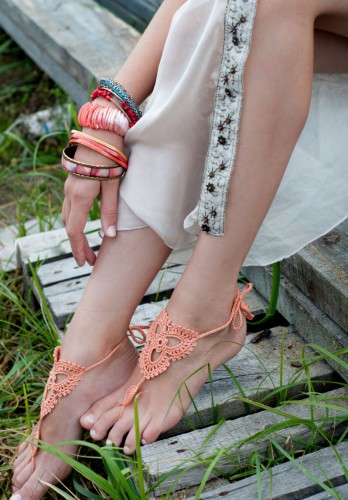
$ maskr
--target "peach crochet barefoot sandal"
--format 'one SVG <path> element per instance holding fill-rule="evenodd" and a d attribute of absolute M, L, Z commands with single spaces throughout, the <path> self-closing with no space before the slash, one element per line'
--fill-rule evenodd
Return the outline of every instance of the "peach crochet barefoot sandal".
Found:
<path fill-rule="evenodd" d="M 125 395 L 122 403 L 120 404 L 121 410 L 118 420 L 122 418 L 125 409 L 133 400 L 143 383 L 147 380 L 154 378 L 167 370 L 171 363 L 184 358 L 188 356 L 195 348 L 197 341 L 202 338 L 225 329 L 231 324 L 234 331 L 238 330 L 242 327 L 243 321 L 243 315 L 248 319 L 254 318 L 248 307 L 243 300 L 245 296 L 252 288 L 252 284 L 248 283 L 242 292 L 238 290 L 234 300 L 230 317 L 228 321 L 223 325 L 217 328 L 201 334 L 173 323 L 164 309 L 150 326 L 137 326 L 128 328 L 134 339 L 134 330 L 140 333 L 142 329 L 148 329 L 147 342 L 139 357 L 139 364 L 141 373 L 143 376 L 138 384 L 130 386 Z M 169 346 L 169 339 L 172 338 L 178 341 L 175 346 Z M 154 359 L 155 352 L 159 355 Z"/>
<path fill-rule="evenodd" d="M 91 366 L 85 367 L 67 360 L 60 359 L 61 347 L 56 347 L 54 351 L 54 363 L 50 373 L 48 379 L 44 392 L 41 407 L 40 418 L 36 429 L 32 436 L 36 439 L 40 439 L 42 423 L 45 417 L 50 414 L 57 404 L 59 398 L 66 396 L 73 392 L 85 373 L 100 365 L 109 359 L 120 347 L 126 341 L 126 337 L 104 358 Z M 31 444 L 31 456 L 30 460 L 32 464 L 33 473 L 35 469 L 35 457 L 38 451 L 38 447 L 34 444 Z M 57 382 L 58 375 L 65 376 L 64 380 Z"/>

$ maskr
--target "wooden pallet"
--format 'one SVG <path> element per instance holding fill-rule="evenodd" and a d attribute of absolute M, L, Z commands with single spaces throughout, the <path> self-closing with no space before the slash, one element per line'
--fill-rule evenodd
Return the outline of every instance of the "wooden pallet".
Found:
<path fill-rule="evenodd" d="M 327 235 L 306 247 L 294 256 L 281 262 L 283 273 L 281 280 L 280 294 L 277 309 L 301 334 L 308 342 L 312 342 L 332 352 L 343 349 L 347 353 L 340 357 L 348 364 L 348 324 L 347 320 L 348 302 L 348 220 L 340 225 Z M 265 297 L 269 297 L 271 286 L 272 273 L 269 267 L 249 267 L 243 269 L 243 273 L 249 280 L 253 282 L 259 292 Z M 348 370 L 333 360 L 327 359 L 336 370 L 348 383 Z"/>
<path fill-rule="evenodd" d="M 172 499 L 193 498 L 205 471 L 197 459 L 223 447 L 230 447 L 230 454 L 219 462 L 220 471 L 230 471 L 239 460 L 246 460 L 255 449 L 263 456 L 268 444 L 266 437 L 255 444 L 251 441 L 236 450 L 236 442 L 266 428 L 271 422 L 280 421 L 282 417 L 247 405 L 240 400 L 241 393 L 250 400 L 257 402 L 264 398 L 270 407 L 278 404 L 277 393 L 296 377 L 298 383 L 286 397 L 299 397 L 306 389 L 306 377 L 301 363 L 302 337 L 295 331 L 294 326 L 307 339 L 330 349 L 347 348 L 347 267 L 340 269 L 347 251 L 347 226 L 342 226 L 320 243 L 312 245 L 284 263 L 279 310 L 291 323 L 291 327 L 274 327 L 269 335 L 254 343 L 258 334 L 248 335 L 246 347 L 230 362 L 216 371 L 211 381 L 205 384 L 182 421 L 156 443 L 143 447 L 143 460 L 149 486 L 163 479 L 154 491 L 159 495 L 169 490 L 185 489 L 171 495 Z M 72 2 L 33 0 L 1 0 L 0 5 L 0 24 L 53 79 L 80 105 L 85 101 L 92 80 L 101 76 L 113 76 L 139 38 L 138 32 L 90 0 L 76 0 Z M 90 272 L 89 267 L 77 268 L 69 253 L 69 245 L 64 231 L 52 231 L 36 236 L 19 239 L 17 246 L 17 255 L 28 287 L 32 287 L 39 301 L 43 299 L 38 290 L 41 286 L 60 334 L 74 309 Z M 200 498 L 257 498 L 261 480 L 262 498 L 276 499 L 311 498 L 319 500 L 328 496 L 289 463 L 280 465 L 262 473 L 257 484 L 255 477 L 231 483 L 226 479 L 215 479 L 215 472 Z M 149 323 L 165 305 L 166 301 L 150 302 L 157 293 L 169 295 L 176 283 L 187 259 L 187 252 L 174 256 L 149 289 L 144 303 L 138 307 L 132 323 Z M 298 459 L 305 467 L 333 484 L 343 499 L 348 498 L 347 483 L 330 448 Z M 318 362 L 310 367 L 312 381 L 316 391 L 324 392 L 332 389 L 331 383 L 337 379 L 337 372 L 347 379 L 347 373 L 339 364 Z M 245 273 L 265 298 L 270 297 L 270 270 L 247 268 Z M 290 441 L 294 447 L 309 435 L 305 427 L 297 427 L 271 436 L 282 445 Z M 146 17 L 157 4 L 157 0 L 125 2 L 118 0 L 117 4 L 126 17 L 134 5 L 142 5 L 143 11 L 136 11 L 138 19 Z M 247 299 L 253 311 L 257 313 L 265 308 L 265 300 L 256 292 Z M 309 407 L 289 404 L 285 409 L 290 413 L 307 417 Z M 347 387 L 331 392 L 331 398 L 339 397 L 342 408 L 347 406 Z M 164 476 L 174 463 L 178 465 L 176 482 Z M 211 439 L 207 439 L 219 417 L 227 419 Z M 99 247 L 100 240 L 96 231 L 89 236 L 94 249 Z M 38 285 L 31 281 L 31 266 L 37 267 Z M 347 462 L 346 449 L 343 444 L 336 447 Z M 338 432 L 347 422 L 338 422 L 330 432 Z M 101 224 L 97 221 L 88 225 L 89 230 L 97 230 Z M 185 461 L 192 461 L 193 467 L 185 473 Z M 317 419 L 323 414 L 319 405 L 315 410 Z M 317 464 L 326 463 L 323 472 Z M 274 480 L 285 475 L 287 480 Z"/>
<path fill-rule="evenodd" d="M 257 445 L 250 442 L 237 451 L 233 447 L 237 441 L 260 431 L 272 422 L 281 421 L 281 417 L 240 401 L 241 395 L 255 402 L 263 401 L 269 406 L 276 406 L 279 402 L 279 392 L 296 378 L 298 384 L 286 393 L 287 400 L 300 395 L 306 390 L 307 381 L 301 360 L 301 354 L 304 343 L 301 336 L 291 326 L 275 327 L 267 335 L 249 334 L 246 345 L 236 357 L 215 371 L 211 380 L 204 385 L 183 419 L 157 442 L 142 448 L 144 466 L 149 488 L 157 482 L 162 481 L 154 490 L 157 496 L 172 490 L 181 490 L 171 495 L 173 499 L 186 498 L 196 494 L 197 487 L 206 471 L 198 464 L 185 474 L 185 464 L 199 454 L 208 454 L 222 446 L 230 446 L 232 450 L 228 460 L 218 465 L 223 472 L 242 458 L 246 461 L 255 446 L 262 456 L 267 447 L 267 439 L 259 441 Z M 74 264 L 64 230 L 60 229 L 17 240 L 17 257 L 28 287 L 32 287 L 38 299 L 43 298 L 37 286 L 41 288 L 61 332 L 64 325 L 73 311 L 91 270 L 88 266 L 80 268 Z M 174 253 L 147 291 L 143 303 L 139 305 L 132 319 L 133 324 L 145 324 L 151 322 L 166 304 L 167 300 L 152 301 L 156 294 L 169 296 L 180 277 L 190 253 L 186 251 Z M 221 495 L 236 495 L 235 491 L 254 491 L 257 486 L 254 478 L 231 484 L 225 479 L 216 479 L 214 472 L 205 490 L 208 498 L 217 498 Z M 329 391 L 338 376 L 329 364 L 318 362 L 310 366 L 312 384 L 317 392 Z M 291 436 L 293 442 L 308 438 L 308 430 L 298 428 L 272 436 L 282 444 Z M 247 300 L 253 312 L 257 314 L 265 309 L 266 301 L 254 290 Z M 100 243 L 98 232 L 100 221 L 88 222 L 89 239 L 92 246 L 97 249 Z M 342 475 L 335 463 L 330 461 L 330 477 L 335 485 L 343 483 Z M 307 406 L 292 405 L 283 409 L 306 418 Z M 312 483 L 302 478 L 299 490 L 311 494 L 318 491 Z M 226 420 L 217 433 L 203 446 L 204 442 L 216 423 L 222 419 Z M 177 479 L 165 479 L 166 472 L 175 465 L 179 466 Z M 347 389 L 332 392 L 332 397 L 348 398 Z M 31 274 L 32 266 L 36 266 L 37 284 L 33 285 Z M 262 478 L 264 490 L 269 489 L 269 478 L 264 474 Z M 276 498 L 288 498 L 289 488 L 286 495 L 282 489 Z M 344 424 L 338 421 L 334 431 L 339 432 Z M 272 474 L 280 474 L 283 469 L 273 468 Z M 309 462 L 315 468 L 316 461 L 308 457 Z M 345 407 L 346 403 L 344 399 L 340 406 Z M 286 487 L 296 488 L 295 483 Z M 322 410 L 318 407 L 318 419 Z"/>
<path fill-rule="evenodd" d="M 66 91 L 77 105 L 81 106 L 88 98 L 89 92 L 94 80 L 104 77 L 113 77 L 121 66 L 139 38 L 139 32 L 132 27 L 92 0 L 74 0 L 73 2 L 57 0 L 0 0 L 0 24 L 9 34 L 42 69 Z"/>
<path fill-rule="evenodd" d="M 140 31 L 144 31 L 144 30 L 161 3 L 161 0 L 96 0 L 102 5 L 109 9 L 126 22 Z"/>

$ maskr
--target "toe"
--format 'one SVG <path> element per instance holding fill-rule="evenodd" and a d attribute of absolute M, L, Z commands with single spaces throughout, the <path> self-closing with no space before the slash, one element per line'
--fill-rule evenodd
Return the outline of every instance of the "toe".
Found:
<path fill-rule="evenodd" d="M 116 446 L 119 447 L 121 444 L 125 435 L 129 432 L 133 425 L 134 420 L 132 411 L 129 415 L 126 411 L 121 420 L 116 423 L 112 428 L 109 433 L 107 441 L 107 445 L 112 443 Z"/>
<path fill-rule="evenodd" d="M 114 408 L 110 410 L 100 417 L 98 421 L 95 424 L 90 431 L 90 434 L 93 440 L 100 440 L 105 438 L 109 430 L 117 421 L 119 416 L 120 410 L 118 407 Z"/>
<path fill-rule="evenodd" d="M 136 449 L 136 429 L 134 424 L 133 425 L 129 432 L 125 441 L 123 452 L 127 455 L 134 453 Z M 143 435 L 144 432 L 147 428 L 149 424 L 150 420 L 150 415 L 146 416 L 144 415 L 140 417 L 139 430 L 139 435 L 142 442 L 144 440 Z M 133 421 L 134 422 L 134 418 Z"/>
<path fill-rule="evenodd" d="M 123 449 L 124 454 L 129 455 L 133 454 L 135 452 L 136 448 L 136 436 L 135 427 L 133 424 L 133 426 L 130 430 L 125 441 L 125 443 Z"/>
<path fill-rule="evenodd" d="M 103 398 L 95 402 L 88 411 L 81 417 L 80 422 L 85 429 L 90 430 L 95 424 L 97 422 L 109 411 L 116 407 L 117 401 L 118 391 L 114 391 L 114 392 Z"/>
<path fill-rule="evenodd" d="M 26 465 L 19 470 L 14 472 L 13 477 L 13 482 L 19 490 L 23 487 L 30 477 L 32 473 L 32 465 L 27 463 Z"/>
<path fill-rule="evenodd" d="M 31 452 L 29 448 L 28 448 L 16 458 L 13 464 L 14 468 L 17 468 L 22 463 L 25 461 L 28 461 L 31 456 Z"/>
<path fill-rule="evenodd" d="M 28 441 L 23 441 L 25 442 L 22 442 L 18 449 L 18 454 L 20 455 L 27 449 L 29 444 Z"/>
<path fill-rule="evenodd" d="M 160 422 L 156 422 L 153 418 L 147 426 L 146 426 L 141 435 L 141 441 L 143 445 L 152 443 L 156 441 L 161 433 L 161 429 L 162 427 Z"/>
<path fill-rule="evenodd" d="M 36 475 L 32 474 L 28 479 L 24 485 L 14 494 L 13 500 L 28 500 L 26 499 L 35 500 L 41 500 L 44 496 L 48 489 L 48 486 L 42 484 L 39 479 Z"/>

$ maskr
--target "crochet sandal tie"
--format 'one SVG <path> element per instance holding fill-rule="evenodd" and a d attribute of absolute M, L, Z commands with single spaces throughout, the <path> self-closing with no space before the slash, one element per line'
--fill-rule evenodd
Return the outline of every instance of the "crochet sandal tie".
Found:
<path fill-rule="evenodd" d="M 128 328 L 133 339 L 134 334 L 133 329 L 145 336 L 143 329 L 148 329 L 147 342 L 142 351 L 139 357 L 139 365 L 141 373 L 143 377 L 137 385 L 133 385 L 128 388 L 124 397 L 123 402 L 118 405 L 121 409 L 118 421 L 122 418 L 125 409 L 133 400 L 143 383 L 147 380 L 154 378 L 167 370 L 171 363 L 186 357 L 194 350 L 198 340 L 214 333 L 220 332 L 231 325 L 234 332 L 238 330 L 242 327 L 244 315 L 248 320 L 254 317 L 243 300 L 245 296 L 252 288 L 252 284 L 248 283 L 242 292 L 238 290 L 234 300 L 230 317 L 228 321 L 223 325 L 217 328 L 201 334 L 173 323 L 164 309 L 150 326 L 146 326 L 142 325 Z M 169 339 L 175 339 L 177 343 L 171 347 L 169 344 Z M 154 353 L 157 353 L 157 359 L 154 359 Z"/>
<path fill-rule="evenodd" d="M 50 414 L 57 404 L 59 398 L 66 396 L 73 392 L 82 379 L 84 374 L 108 360 L 120 347 L 125 342 L 126 337 L 104 358 L 91 366 L 85 367 L 75 363 L 60 358 L 61 350 L 60 346 L 56 347 L 54 351 L 54 363 L 49 375 L 44 392 L 41 406 L 40 417 L 36 430 L 31 434 L 36 440 L 40 439 L 42 423 L 45 417 Z M 35 467 L 35 457 L 39 449 L 35 444 L 31 444 L 31 456 L 32 470 L 34 473 Z M 57 379 L 60 374 L 66 377 L 61 381 L 57 383 Z"/>

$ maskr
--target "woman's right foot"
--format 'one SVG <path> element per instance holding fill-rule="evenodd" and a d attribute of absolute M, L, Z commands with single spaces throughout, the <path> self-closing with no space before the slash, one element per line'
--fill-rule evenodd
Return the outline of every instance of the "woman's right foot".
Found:
<path fill-rule="evenodd" d="M 60 397 L 52 412 L 43 419 L 40 439 L 46 443 L 53 445 L 60 442 L 79 439 L 83 433 L 79 422 L 80 418 L 101 396 L 105 396 L 125 384 L 137 364 L 138 354 L 130 341 L 126 339 L 114 355 L 103 363 L 84 374 L 76 389 L 65 397 Z M 53 484 L 65 479 L 69 474 L 71 469 L 65 462 L 54 456 L 39 449 L 35 457 L 35 470 L 32 469 L 31 454 L 31 446 L 26 442 L 20 446 L 18 456 L 14 463 L 13 474 L 13 500 L 40 500 L 49 488 L 41 483 L 40 480 Z M 58 448 L 66 454 L 74 457 L 77 451 L 76 447 L 72 445 L 65 445 Z M 65 348 L 60 358 L 75 362 L 74 356 L 69 354 L 69 350 Z M 86 353 L 89 358 L 85 363 L 81 354 L 77 363 L 83 366 L 89 366 L 91 353 Z M 101 358 L 93 360 L 96 362 Z"/>

